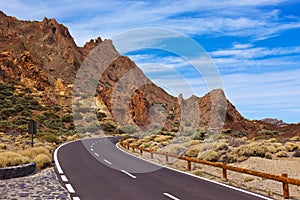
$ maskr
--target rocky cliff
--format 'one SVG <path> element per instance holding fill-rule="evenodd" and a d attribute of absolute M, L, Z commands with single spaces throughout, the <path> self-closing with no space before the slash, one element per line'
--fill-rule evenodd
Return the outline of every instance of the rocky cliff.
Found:
<path fill-rule="evenodd" d="M 256 122 L 245 119 L 227 99 L 223 91 L 218 89 L 212 91 L 203 97 L 193 96 L 185 101 L 181 95 L 177 98 L 170 95 L 161 88 L 152 83 L 135 64 L 127 57 L 120 55 L 106 68 L 99 81 L 96 93 L 96 102 L 101 118 L 105 117 L 115 121 L 120 126 L 131 125 L 142 128 L 163 126 L 167 130 L 172 131 L 196 129 L 214 129 L 222 132 L 223 126 L 234 132 L 243 131 L 254 134 L 263 128 L 274 130 L 274 125 L 263 122 Z M 43 105 L 58 105 L 64 108 L 65 112 L 71 113 L 72 92 L 76 74 L 84 60 L 91 50 L 103 42 L 100 38 L 90 40 L 82 47 L 78 47 L 66 27 L 60 24 L 54 19 L 44 18 L 41 22 L 35 21 L 23 21 L 7 16 L 0 11 L 0 81 L 4 83 L 12 81 L 21 83 L 28 87 L 33 96 Z M 124 99 L 126 103 L 122 103 L 118 99 Z M 126 84 L 121 83 L 126 79 Z M 113 45 L 109 48 L 114 49 Z"/>

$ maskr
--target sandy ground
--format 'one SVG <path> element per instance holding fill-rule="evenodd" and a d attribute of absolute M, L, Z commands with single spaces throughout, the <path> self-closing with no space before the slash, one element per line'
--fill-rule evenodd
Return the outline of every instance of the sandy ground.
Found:
<path fill-rule="evenodd" d="M 199 164 L 192 163 L 192 170 L 190 173 L 216 181 L 220 182 L 237 187 L 273 198 L 274 199 L 284 199 L 283 196 L 282 183 L 249 175 L 228 171 L 228 180 L 226 181 L 222 179 L 222 170 L 217 168 L 212 167 Z M 240 163 L 236 163 L 232 164 L 232 165 L 248 169 L 251 169 L 263 172 L 279 175 L 283 173 L 288 173 L 288 176 L 293 178 L 300 179 L 300 158 L 282 158 L 274 160 L 267 159 L 256 157 L 251 157 L 248 159 Z M 169 161 L 167 163 L 164 156 L 154 155 L 154 159 L 150 159 L 150 154 L 144 153 L 143 158 L 153 161 L 160 164 L 184 171 L 187 171 L 187 162 L 185 161 L 169 158 Z M 290 199 L 300 199 L 300 186 L 289 185 Z M 130 153 L 140 156 L 139 152 L 134 152 L 130 149 Z"/>

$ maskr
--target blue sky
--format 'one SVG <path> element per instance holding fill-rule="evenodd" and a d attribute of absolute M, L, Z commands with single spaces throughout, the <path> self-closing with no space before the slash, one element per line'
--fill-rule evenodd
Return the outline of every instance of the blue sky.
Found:
<path fill-rule="evenodd" d="M 0 9 L 9 15 L 15 16 L 20 19 L 29 20 L 42 20 L 44 16 L 51 18 L 56 18 L 58 22 L 65 24 L 69 29 L 77 44 L 81 46 L 87 41 L 95 37 L 111 38 L 125 31 L 137 28 L 152 27 L 168 28 L 187 35 L 195 40 L 206 50 L 220 72 L 225 92 L 229 99 L 245 117 L 252 119 L 259 119 L 267 117 L 279 118 L 289 122 L 300 122 L 300 2 L 296 0 L 220 0 L 216 1 L 196 0 L 186 0 L 168 1 L 157 0 L 151 1 L 117 0 L 113 1 L 103 0 L 99 1 L 95 0 L 80 1 L 64 0 L 59 1 L 12 0 L 0 2 Z M 200 96 L 206 93 L 208 89 L 200 78 L 194 77 L 188 62 L 180 57 L 174 54 L 157 50 L 142 50 L 129 53 L 128 54 L 143 70 L 153 81 L 166 89 L 172 94 L 176 96 L 180 93 L 187 97 L 194 93 Z M 193 91 L 189 88 L 191 84 Z"/>

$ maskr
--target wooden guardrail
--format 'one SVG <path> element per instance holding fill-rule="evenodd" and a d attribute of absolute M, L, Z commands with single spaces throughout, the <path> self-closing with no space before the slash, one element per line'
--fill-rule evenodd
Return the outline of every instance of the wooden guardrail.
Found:
<path fill-rule="evenodd" d="M 237 167 L 230 165 L 225 164 L 227 163 L 213 162 L 212 162 L 186 156 L 182 156 L 170 154 L 162 152 L 153 151 L 148 149 L 138 147 L 124 142 L 122 138 L 119 141 L 120 145 L 129 150 L 131 147 L 133 151 L 138 150 L 142 156 L 144 151 L 150 153 L 152 159 L 154 154 L 161 155 L 165 156 L 167 163 L 169 158 L 169 157 L 176 158 L 178 159 L 187 161 L 187 170 L 190 171 L 192 170 L 191 164 L 192 162 L 215 167 L 223 169 L 222 170 L 222 178 L 226 180 L 228 180 L 227 175 L 227 170 L 255 176 L 280 182 L 282 182 L 283 188 L 283 196 L 285 199 L 289 198 L 289 184 L 300 186 L 300 180 L 292 178 L 289 178 L 287 173 L 284 173 L 280 175 L 281 176 L 268 173 L 256 171 L 254 170 Z"/>

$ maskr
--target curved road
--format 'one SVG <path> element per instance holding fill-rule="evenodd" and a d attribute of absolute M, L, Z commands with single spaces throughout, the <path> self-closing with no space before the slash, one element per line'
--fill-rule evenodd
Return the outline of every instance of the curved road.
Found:
<path fill-rule="evenodd" d="M 115 145 L 118 139 L 116 138 L 96 138 L 68 143 L 61 146 L 55 151 L 54 157 L 56 164 L 56 168 L 62 183 L 65 185 L 74 200 L 116 200 L 120 199 L 125 200 L 180 200 L 201 200 L 215 200 L 219 199 L 226 200 L 248 200 L 269 199 L 265 197 L 218 184 L 198 178 L 153 164 L 130 155 L 118 149 Z"/>

